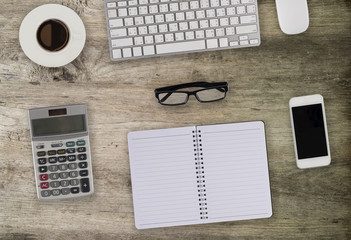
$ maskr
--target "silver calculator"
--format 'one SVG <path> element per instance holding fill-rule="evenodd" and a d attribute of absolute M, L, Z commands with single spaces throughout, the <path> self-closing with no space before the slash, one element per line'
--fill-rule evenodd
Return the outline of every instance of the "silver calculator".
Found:
<path fill-rule="evenodd" d="M 39 200 L 60 199 L 64 199 L 90 195 L 94 192 L 89 137 L 86 104 L 77 104 L 77 105 L 37 108 L 29 110 L 30 131 L 31 135 L 35 177 L 36 182 L 37 194 Z"/>

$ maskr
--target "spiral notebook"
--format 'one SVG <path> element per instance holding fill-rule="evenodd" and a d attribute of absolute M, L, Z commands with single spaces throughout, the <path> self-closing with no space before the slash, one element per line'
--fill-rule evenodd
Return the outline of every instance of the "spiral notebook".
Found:
<path fill-rule="evenodd" d="M 128 139 L 135 220 L 135 226 L 140 229 L 219 222 L 263 218 L 269 218 L 272 214 L 272 208 L 267 157 L 264 123 L 260 121 L 211 125 L 129 132 Z"/>

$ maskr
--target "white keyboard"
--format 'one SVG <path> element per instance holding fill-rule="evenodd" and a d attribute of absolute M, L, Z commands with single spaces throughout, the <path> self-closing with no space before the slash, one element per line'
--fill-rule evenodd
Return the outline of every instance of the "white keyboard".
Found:
<path fill-rule="evenodd" d="M 114 61 L 175 54 L 248 47 L 260 45 L 260 34 L 257 4 L 257 0 L 123 0 L 117 1 L 109 0 L 105 0 L 105 6 L 111 58 Z"/>

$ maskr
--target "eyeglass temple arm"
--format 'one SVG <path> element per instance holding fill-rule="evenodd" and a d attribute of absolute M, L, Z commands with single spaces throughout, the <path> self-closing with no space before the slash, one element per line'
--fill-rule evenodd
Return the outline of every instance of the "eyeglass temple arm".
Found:
<path fill-rule="evenodd" d="M 182 89 L 180 88 L 197 87 L 214 87 L 219 86 L 224 87 L 222 86 L 227 86 L 227 82 L 212 82 L 214 83 L 206 82 L 191 82 L 193 83 L 188 83 L 176 85 L 159 88 L 155 89 L 155 92 L 160 91 L 173 90 Z"/>

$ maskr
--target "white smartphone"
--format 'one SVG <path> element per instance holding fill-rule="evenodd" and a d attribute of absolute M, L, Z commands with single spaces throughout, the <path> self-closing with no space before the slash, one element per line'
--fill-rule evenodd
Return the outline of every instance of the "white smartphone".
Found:
<path fill-rule="evenodd" d="M 329 165 L 331 161 L 326 120 L 323 97 L 319 94 L 313 95 L 303 96 L 291 98 L 289 102 L 290 113 L 294 143 L 297 167 L 302 169 Z"/>

